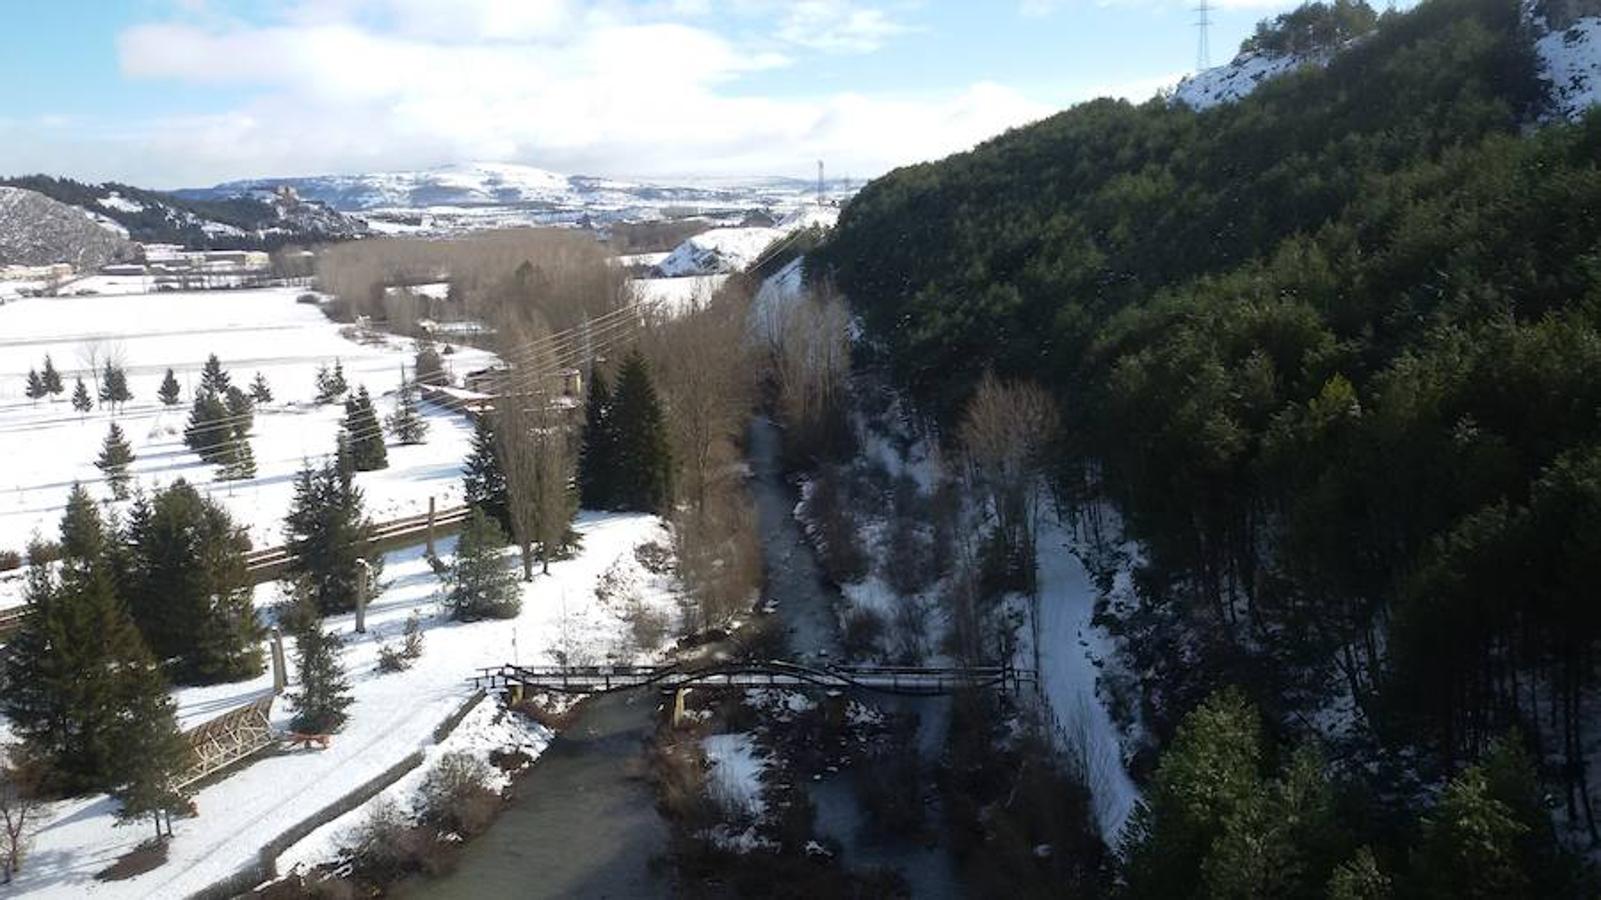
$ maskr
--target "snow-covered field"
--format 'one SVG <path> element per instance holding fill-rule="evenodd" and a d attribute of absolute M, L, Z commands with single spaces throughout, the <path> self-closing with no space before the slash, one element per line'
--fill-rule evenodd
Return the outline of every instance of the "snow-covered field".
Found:
<path fill-rule="evenodd" d="M 118 422 L 134 449 L 133 479 L 146 487 L 185 478 L 225 504 L 260 547 L 277 544 L 293 491 L 292 478 L 304 460 L 332 452 L 343 411 L 340 405 L 314 406 L 316 370 L 340 360 L 352 390 L 364 384 L 373 394 L 381 416 L 389 414 L 404 365 L 409 369 L 415 348 L 396 337 L 364 344 L 347 337 L 314 306 L 296 302 L 297 290 L 271 289 L 27 299 L 0 306 L 0 458 L 6 461 L 0 487 L 0 550 L 21 550 L 33 534 L 54 538 L 70 485 L 81 480 L 101 499 L 111 496 L 94 464 L 110 422 Z M 202 463 L 181 441 L 202 363 L 215 352 L 236 385 L 246 389 L 258 371 L 269 381 L 275 400 L 257 410 L 251 441 L 259 476 L 243 482 L 215 482 L 216 468 Z M 431 495 L 444 507 L 459 502 L 459 467 L 469 450 L 471 427 L 461 416 L 424 404 L 430 428 L 425 445 L 389 448 L 389 469 L 358 476 L 371 516 L 381 521 L 424 510 Z M 94 390 L 84 362 L 85 349 L 94 344 L 124 360 L 134 400 L 118 413 L 98 409 L 80 416 L 68 402 L 77 374 Z M 64 376 L 65 391 L 56 401 L 29 401 L 24 394 L 28 370 L 42 368 L 47 353 Z M 444 357 L 458 374 L 489 364 L 490 354 L 463 348 Z M 183 387 L 181 404 L 164 408 L 155 395 L 169 366 Z"/>
<path fill-rule="evenodd" d="M 1205 70 L 1182 80 L 1175 90 L 1172 100 L 1200 111 L 1222 104 L 1233 103 L 1251 94 L 1262 84 L 1307 65 L 1326 65 L 1327 57 L 1304 57 L 1291 54 L 1275 54 L 1251 52 L 1241 54 L 1228 64 Z"/>
<path fill-rule="evenodd" d="M 57 803 L 38 835 L 20 880 L 4 891 L 39 897 L 184 897 L 236 872 L 256 858 L 260 848 L 421 747 L 431 760 L 446 750 L 463 749 L 484 753 L 510 742 L 535 756 L 549 737 L 539 728 L 518 729 L 494 722 L 495 701 L 482 702 L 453 737 L 436 746 L 432 732 L 472 695 L 467 679 L 479 667 L 511 662 L 549 664 L 561 653 L 597 661 L 653 662 L 660 656 L 632 646 L 619 612 L 627 592 L 670 616 L 676 609 L 671 579 L 644 571 L 635 557 L 634 548 L 651 541 L 670 542 L 661 521 L 652 516 L 584 514 L 575 525 L 583 550 L 524 588 L 522 614 L 514 620 L 461 624 L 447 620 L 439 610 L 440 583 L 417 548 L 388 555 L 382 590 L 368 610 L 368 634 L 353 635 L 351 616 L 330 617 L 325 626 L 346 637 L 343 659 L 356 695 L 348 723 L 326 750 L 298 750 L 266 755 L 195 794 L 199 817 L 176 820 L 167 863 L 127 881 L 99 883 L 92 877 L 149 836 L 149 822 L 116 827 L 114 801 L 103 796 Z M 270 674 L 249 682 L 174 693 L 187 724 L 202 721 L 270 689 Z M 425 630 L 424 652 L 412 669 L 384 675 L 375 670 L 379 643 L 396 643 L 411 612 L 420 612 Z M 336 856 L 345 831 L 364 815 L 360 809 L 311 834 L 282 857 L 282 864 L 313 864 Z M 273 726 L 284 729 L 293 714 L 282 697 L 273 706 Z M 257 588 L 258 607 L 275 602 L 278 588 L 268 584 Z M 626 589 L 596 594 L 601 583 Z M 408 782 L 404 779 L 392 791 L 405 794 Z M 447 540 L 440 549 L 447 556 L 454 548 Z"/>

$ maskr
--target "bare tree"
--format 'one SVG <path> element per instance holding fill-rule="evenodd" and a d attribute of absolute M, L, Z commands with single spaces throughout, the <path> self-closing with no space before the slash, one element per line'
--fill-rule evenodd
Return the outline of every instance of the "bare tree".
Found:
<path fill-rule="evenodd" d="M 572 484 L 576 459 L 562 388 L 562 359 L 546 337 L 523 341 L 509 341 L 506 358 L 514 361 L 500 380 L 495 403 L 495 433 L 507 487 L 508 510 L 514 539 L 520 549 L 524 579 L 532 581 L 536 546 L 544 571 L 565 545 L 576 502 Z M 501 332 L 509 338 L 526 333 L 513 326 Z"/>
<path fill-rule="evenodd" d="M 842 452 L 850 434 L 846 420 L 846 392 L 850 371 L 849 313 L 843 301 L 826 285 L 793 303 L 780 316 L 772 337 L 773 376 L 778 388 L 778 407 L 797 453 L 824 458 Z"/>
<path fill-rule="evenodd" d="M 10 883 L 21 870 L 33 833 L 43 816 L 44 805 L 39 795 L 40 781 L 37 765 L 21 760 L 16 747 L 0 747 L 0 884 Z"/>
<path fill-rule="evenodd" d="M 959 432 L 969 460 L 976 486 L 987 495 L 999 534 L 1006 546 L 1018 554 L 1031 555 L 1034 547 L 1041 484 L 1047 451 L 1059 432 L 1060 418 L 1055 402 L 1045 390 L 1032 382 L 1004 382 L 987 373 L 966 408 Z"/>
<path fill-rule="evenodd" d="M 648 326 L 643 344 L 665 404 L 674 459 L 680 468 L 676 480 L 695 515 L 702 516 L 725 481 L 737 477 L 738 441 L 746 425 L 755 393 L 755 377 L 745 336 L 749 299 L 748 286 L 732 282 L 714 296 L 701 297 L 670 315 L 660 312 Z"/>

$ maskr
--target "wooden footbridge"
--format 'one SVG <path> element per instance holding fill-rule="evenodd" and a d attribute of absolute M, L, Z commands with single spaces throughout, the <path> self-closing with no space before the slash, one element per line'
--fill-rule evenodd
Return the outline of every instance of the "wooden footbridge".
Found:
<path fill-rule="evenodd" d="M 953 668 L 874 666 L 828 666 L 822 668 L 781 661 L 741 661 L 699 665 L 570 667 L 537 667 L 506 665 L 481 669 L 471 682 L 484 691 L 514 689 L 574 694 L 589 694 L 648 688 L 670 693 L 688 689 L 818 689 L 844 691 L 861 690 L 886 694 L 933 696 L 973 689 L 1018 691 L 1023 684 L 1035 681 L 1031 671 L 1007 667 Z"/>

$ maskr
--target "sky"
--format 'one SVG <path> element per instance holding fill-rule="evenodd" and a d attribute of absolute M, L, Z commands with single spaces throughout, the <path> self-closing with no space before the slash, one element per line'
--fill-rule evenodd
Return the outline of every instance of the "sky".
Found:
<path fill-rule="evenodd" d="M 392 171 L 480 161 L 523 163 L 565 173 L 630 177 L 809 175 L 823 159 L 832 174 L 861 179 L 901 165 L 956 153 L 994 135 L 1099 95 L 1144 100 L 1196 68 L 1196 0 L 265 0 L 0 0 L 8 30 L 0 65 L 0 175 L 42 172 L 93 181 L 117 180 L 152 188 L 201 186 L 238 178 Z M 1213 0 L 1212 64 L 1227 63 L 1257 21 L 1298 5 L 1280 0 Z"/>

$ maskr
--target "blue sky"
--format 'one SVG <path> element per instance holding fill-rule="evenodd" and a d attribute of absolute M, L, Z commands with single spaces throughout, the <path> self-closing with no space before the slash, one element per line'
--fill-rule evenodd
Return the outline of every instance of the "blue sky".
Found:
<path fill-rule="evenodd" d="M 36 171 L 170 188 L 240 177 L 407 168 L 476 160 L 520 162 L 564 171 L 625 176 L 803 174 L 821 156 L 838 172 L 866 177 L 903 163 L 946 155 L 1002 130 L 1097 95 L 1145 98 L 1194 68 L 1197 38 L 1192 0 L 374 0 L 52 0 L 4 0 L 9 35 L 0 66 L 0 173 Z M 1212 14 L 1213 64 L 1225 63 L 1258 20 L 1294 6 L 1272 0 L 1226 0 Z"/>

